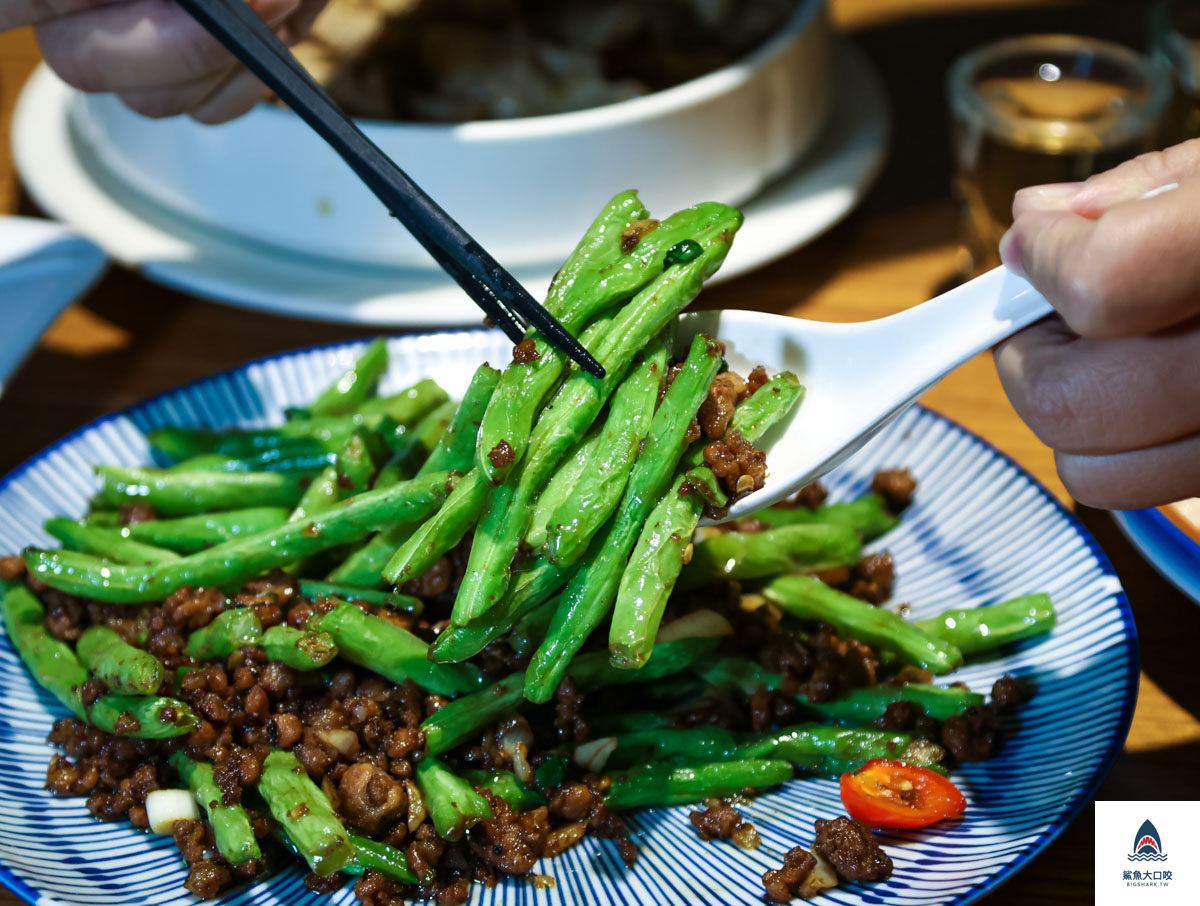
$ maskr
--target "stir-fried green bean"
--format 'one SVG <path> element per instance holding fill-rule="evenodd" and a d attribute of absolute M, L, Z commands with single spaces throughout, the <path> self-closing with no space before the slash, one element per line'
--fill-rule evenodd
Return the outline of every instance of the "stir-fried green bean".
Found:
<path fill-rule="evenodd" d="M 93 554 L 121 563 L 144 564 L 165 562 L 180 559 L 176 553 L 124 537 L 119 530 L 89 526 L 66 517 L 55 517 L 46 521 L 44 527 L 48 534 L 62 542 L 64 548 Z"/>
<path fill-rule="evenodd" d="M 710 469 L 698 466 L 679 476 L 650 513 L 620 580 L 610 628 L 609 645 L 613 663 L 619 667 L 636 668 L 644 664 L 650 656 L 669 596 L 684 566 L 686 551 L 706 505 L 724 506 L 727 500 Z"/>
<path fill-rule="evenodd" d="M 81 663 L 112 692 L 136 695 L 151 695 L 158 691 L 163 681 L 164 669 L 162 663 L 153 655 L 129 644 L 113 630 L 101 625 L 93 625 L 82 633 L 76 643 L 76 653 Z"/>
<path fill-rule="evenodd" d="M 713 582 L 733 580 L 744 581 L 798 571 L 813 571 L 856 563 L 861 557 L 861 546 L 858 535 L 850 529 L 834 524 L 812 524 L 787 526 L 754 533 L 728 532 L 716 534 L 694 545 L 692 559 L 679 576 L 679 588 L 684 589 L 702 587 Z"/>
<path fill-rule="evenodd" d="M 176 752 L 169 759 L 170 763 L 190 790 L 196 801 L 204 811 L 212 830 L 217 849 L 221 856 L 232 865 L 241 865 L 248 861 L 261 858 L 262 854 L 245 809 L 239 804 L 224 804 L 224 794 L 215 782 L 212 764 L 195 761 L 182 752 Z"/>
<path fill-rule="evenodd" d="M 917 621 L 913 624 L 924 632 L 952 645 L 968 656 L 991 651 L 1002 646 L 1049 633 L 1056 623 L 1056 613 L 1048 595 L 1039 593 L 1024 596 L 985 607 L 949 610 L 933 618 Z"/>
<path fill-rule="evenodd" d="M 330 511 L 251 536 L 232 541 L 172 562 L 145 567 L 121 566 L 69 551 L 26 550 L 25 557 L 28 570 L 52 587 L 85 597 L 117 603 L 132 603 L 160 600 L 185 585 L 201 586 L 235 584 L 323 550 L 360 539 L 384 525 L 400 522 L 413 522 L 428 516 L 444 498 L 452 477 L 446 473 L 436 473 L 383 489 L 364 493 L 335 505 Z"/>
<path fill-rule="evenodd" d="M 565 590 L 545 640 L 536 653 L 527 671 L 526 697 L 535 702 L 547 701 L 564 675 L 572 657 L 607 614 L 617 594 L 620 577 L 645 520 L 666 489 L 683 450 L 687 429 L 721 363 L 720 347 L 700 335 L 692 343 L 691 350 L 657 410 L 648 437 L 627 484 L 621 504 L 605 531 L 594 539 L 589 552 Z"/>
<path fill-rule="evenodd" d="M 351 413 L 368 399 L 381 376 L 388 370 L 388 354 L 386 340 L 381 337 L 370 342 L 353 366 L 340 376 L 314 400 L 308 408 L 313 416 L 339 415 Z"/>
<path fill-rule="evenodd" d="M 962 653 L 953 645 L 927 634 L 890 611 L 876 607 L 830 587 L 814 577 L 802 576 L 779 576 L 765 585 L 762 593 L 787 612 L 801 619 L 833 624 L 843 636 L 860 640 L 897 655 L 909 663 L 926 668 L 937 674 L 947 673 L 962 664 Z"/>
<path fill-rule="evenodd" d="M 256 788 L 268 806 L 272 815 L 316 874 L 326 876 L 343 868 L 355 855 L 347 832 L 322 791 L 309 777 L 304 768 L 292 753 L 274 749 L 264 760 Z"/>

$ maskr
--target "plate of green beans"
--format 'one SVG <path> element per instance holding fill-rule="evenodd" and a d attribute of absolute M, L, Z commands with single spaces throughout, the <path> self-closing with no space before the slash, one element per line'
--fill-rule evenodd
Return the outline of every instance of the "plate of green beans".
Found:
<path fill-rule="evenodd" d="M 731 502 L 760 488 L 770 466 L 770 431 L 803 404 L 803 375 L 731 367 L 719 337 L 697 333 L 679 318 L 723 259 L 742 221 L 736 209 L 705 203 L 656 221 L 631 191 L 610 200 L 559 272 L 545 304 L 606 366 L 604 380 L 582 373 L 534 333 L 515 349 L 494 331 L 438 333 L 311 349 L 263 360 L 182 388 L 88 425 L 0 482 L 1 737 L 11 757 L 0 765 L 0 879 L 29 902 L 266 903 L 753 903 L 815 897 L 832 902 L 968 903 L 1028 862 L 1087 802 L 1127 732 L 1137 683 L 1136 634 L 1117 579 L 1086 531 L 1025 472 L 980 440 L 924 408 L 908 412 L 820 485 L 735 523 L 715 525 Z"/>

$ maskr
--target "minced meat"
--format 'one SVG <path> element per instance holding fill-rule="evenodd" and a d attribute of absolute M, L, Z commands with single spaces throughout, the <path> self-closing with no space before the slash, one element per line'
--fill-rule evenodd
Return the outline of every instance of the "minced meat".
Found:
<path fill-rule="evenodd" d="M 882 470 L 876 473 L 872 481 L 871 490 L 884 498 L 888 505 L 894 512 L 898 512 L 908 506 L 912 499 L 918 483 L 907 469 L 895 469 L 893 470 Z"/>
<path fill-rule="evenodd" d="M 872 881 L 885 879 L 891 876 L 893 865 L 892 861 L 879 845 L 869 827 L 863 822 L 843 816 L 832 820 L 820 820 L 815 821 L 816 839 L 813 845 L 813 851 L 821 855 L 832 865 L 839 876 L 848 881 Z"/>
<path fill-rule="evenodd" d="M 779 903 L 788 903 L 800 894 L 801 887 L 816 866 L 816 860 L 811 853 L 798 845 L 785 854 L 782 868 L 769 870 L 761 876 L 765 889 L 765 896 L 768 901 Z"/>

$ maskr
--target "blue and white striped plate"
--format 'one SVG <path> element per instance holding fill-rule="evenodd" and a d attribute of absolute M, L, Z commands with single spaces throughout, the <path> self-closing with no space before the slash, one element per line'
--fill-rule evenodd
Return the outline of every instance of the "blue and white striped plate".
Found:
<path fill-rule="evenodd" d="M 974 901 L 1028 862 L 1085 806 L 1125 739 L 1137 690 L 1138 668 L 1134 622 L 1115 574 L 1085 529 L 1023 470 L 987 444 L 931 411 L 912 409 L 827 481 L 835 500 L 863 493 L 877 467 L 909 466 L 921 484 L 900 528 L 881 541 L 898 562 L 896 601 L 908 601 L 919 618 L 952 606 L 982 605 L 1032 591 L 1048 591 L 1058 607 L 1061 622 L 1049 638 L 1017 646 L 1000 659 L 966 667 L 954 677 L 983 692 L 1004 672 L 1031 676 L 1040 693 L 1006 728 L 1010 741 L 1000 756 L 955 775 L 970 804 L 964 819 L 931 830 L 889 833 L 882 840 L 897 868 L 885 884 L 841 886 L 821 899 L 829 904 L 960 904 Z M 33 904 L 157 904 L 193 902 L 181 886 L 185 875 L 172 841 L 92 819 L 80 799 L 57 800 L 42 789 L 51 748 L 43 741 L 61 707 L 33 684 L 5 639 L 0 645 L 0 874 L 0 879 Z M 536 869 L 557 879 L 547 890 L 519 880 L 475 890 L 474 903 L 532 906 L 536 904 L 761 904 L 761 873 L 779 865 L 789 847 L 813 842 L 813 819 L 842 813 L 836 782 L 795 781 L 750 803 L 746 811 L 764 840 L 760 850 L 745 853 L 724 842 L 700 842 L 682 808 L 647 811 L 631 819 L 641 854 L 634 870 L 625 870 L 610 842 L 590 839 Z M 282 421 L 284 407 L 304 404 L 362 349 L 359 342 L 277 356 L 198 382 L 94 422 L 41 453 L 0 482 L 0 553 L 51 542 L 40 526 L 49 515 L 82 514 L 96 486 L 90 467 L 102 463 L 145 463 L 151 456 L 143 432 L 166 423 L 257 426 Z M 452 393 L 461 393 L 478 362 L 506 363 L 512 348 L 496 333 L 453 331 L 392 340 L 392 366 L 383 389 L 391 392 L 421 376 L 433 376 Z M 318 902 L 295 871 L 234 891 L 218 902 L 242 906 Z M 332 897 L 337 905 L 354 902 L 348 887 Z"/>

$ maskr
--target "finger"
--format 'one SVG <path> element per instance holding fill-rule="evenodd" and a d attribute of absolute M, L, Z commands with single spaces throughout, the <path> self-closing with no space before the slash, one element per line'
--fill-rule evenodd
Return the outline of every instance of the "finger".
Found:
<path fill-rule="evenodd" d="M 123 2 L 123 0 L 1 0 L 0 5 L 0 32 L 20 27 L 39 24 L 46 21 L 112 3 Z"/>
<path fill-rule="evenodd" d="M 214 95 L 242 69 L 235 61 L 223 69 L 209 76 L 178 85 L 122 92 L 118 96 L 124 104 L 141 115 L 153 118 L 171 117 L 187 113 L 198 107 Z"/>
<path fill-rule="evenodd" d="M 1166 443 L 1200 432 L 1200 322 L 1149 337 L 1101 341 L 1079 338 L 1058 319 L 1048 319 L 1021 332 L 996 348 L 995 359 L 1001 382 L 1016 411 L 1044 443 L 1063 453 L 1086 455 L 1117 453 Z"/>
<path fill-rule="evenodd" d="M 1076 500 L 1090 506 L 1109 509 L 1134 509 L 1160 505 L 1200 495 L 1200 434 L 1171 443 L 1124 453 L 1096 456 L 1084 456 L 1064 453 L 1055 455 L 1059 474 L 1068 490 Z"/>
<path fill-rule="evenodd" d="M 179 6 L 159 0 L 131 0 L 122 3 L 104 4 L 45 22 L 37 28 L 38 40 L 47 62 L 66 82 L 82 90 L 120 92 L 165 87 L 203 79 L 229 66 L 233 57 Z M 295 10 L 300 0 L 250 0 L 263 20 L 276 26 Z"/>
<path fill-rule="evenodd" d="M 211 97 L 189 112 L 191 116 L 199 122 L 210 125 L 222 123 L 236 118 L 248 112 L 265 98 L 268 93 L 266 88 L 251 72 L 241 70 Z"/>
<path fill-rule="evenodd" d="M 1002 242 L 1001 253 L 1006 264 L 1026 276 L 1041 291 L 1075 332 L 1088 337 L 1107 338 L 1145 334 L 1183 322 L 1200 312 L 1200 207 L 1200 175 L 1181 180 L 1178 189 L 1149 199 L 1116 205 L 1094 220 L 1067 210 L 1033 210 L 1022 213 Z"/>

